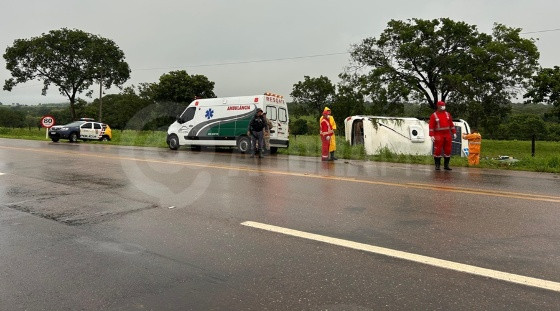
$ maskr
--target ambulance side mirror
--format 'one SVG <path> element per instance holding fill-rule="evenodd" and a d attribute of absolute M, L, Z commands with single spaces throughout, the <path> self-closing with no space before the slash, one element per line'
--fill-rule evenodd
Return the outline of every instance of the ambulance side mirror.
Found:
<path fill-rule="evenodd" d="M 186 122 L 180 117 L 182 116 L 178 116 L 177 115 L 176 120 L 179 124 L 182 124 Z"/>

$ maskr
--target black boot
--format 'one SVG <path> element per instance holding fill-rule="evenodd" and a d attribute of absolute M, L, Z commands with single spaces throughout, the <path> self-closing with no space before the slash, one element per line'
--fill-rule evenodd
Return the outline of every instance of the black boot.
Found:
<path fill-rule="evenodd" d="M 451 157 L 444 157 L 444 169 L 446 170 L 450 170 L 448 171 L 452 170 L 449 166 L 450 158 Z"/>
<path fill-rule="evenodd" d="M 336 152 L 333 151 L 331 152 L 330 153 L 330 159 L 333 160 L 338 160 L 338 158 L 336 158 L 334 154 Z"/>
<path fill-rule="evenodd" d="M 439 171 L 440 169 L 441 162 L 441 158 L 439 157 L 434 157 L 435 169 L 435 170 Z"/>

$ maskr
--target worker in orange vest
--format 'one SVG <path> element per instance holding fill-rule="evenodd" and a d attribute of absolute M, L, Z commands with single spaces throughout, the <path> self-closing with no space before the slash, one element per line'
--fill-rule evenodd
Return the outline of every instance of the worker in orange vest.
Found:
<path fill-rule="evenodd" d="M 339 159 L 335 156 L 336 146 L 336 137 L 334 132 L 337 128 L 336 123 L 332 115 L 331 109 L 327 107 L 325 107 L 323 113 L 327 112 L 329 116 L 329 120 L 333 134 L 330 139 L 329 151 L 330 155 L 330 160 L 337 160 Z M 320 117 L 320 123 L 323 118 L 324 117 Z"/>
<path fill-rule="evenodd" d="M 468 140 L 469 144 L 469 150 L 468 161 L 469 165 L 478 165 L 479 163 L 480 156 L 481 142 L 481 136 L 476 129 L 470 134 L 464 134 L 463 133 L 462 138 Z"/>
<path fill-rule="evenodd" d="M 332 158 L 329 157 L 329 150 L 331 137 L 333 136 L 333 131 L 329 120 L 330 118 L 329 111 L 323 110 L 323 115 L 320 119 L 320 133 L 322 145 L 322 161 L 332 161 Z"/>

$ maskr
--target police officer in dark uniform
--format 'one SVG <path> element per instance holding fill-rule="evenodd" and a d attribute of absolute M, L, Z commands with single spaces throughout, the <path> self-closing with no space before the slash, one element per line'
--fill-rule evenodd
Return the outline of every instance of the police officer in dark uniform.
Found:
<path fill-rule="evenodd" d="M 263 109 L 258 108 L 254 117 L 250 122 L 249 127 L 249 132 L 251 139 L 251 158 L 255 156 L 255 151 L 256 153 L 258 147 L 258 152 L 259 158 L 263 158 L 264 138 L 264 129 L 268 130 L 268 127 L 266 121 L 263 116 Z"/>

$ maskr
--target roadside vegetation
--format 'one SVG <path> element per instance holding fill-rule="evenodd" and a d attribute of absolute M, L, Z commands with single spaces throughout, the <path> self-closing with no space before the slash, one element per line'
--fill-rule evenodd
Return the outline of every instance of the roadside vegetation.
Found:
<path fill-rule="evenodd" d="M 522 29 L 495 23 L 491 33 L 480 32 L 476 26 L 446 18 L 427 20 L 415 18 L 407 20 L 389 20 L 384 31 L 374 37 L 368 37 L 350 46 L 350 63 L 338 76 L 341 81 L 335 84 L 327 77 L 303 76 L 303 80 L 294 83 L 288 104 L 290 115 L 290 147 L 279 152 L 284 154 L 319 157 L 318 119 L 326 105 L 330 108 L 338 127 L 337 156 L 342 159 L 424 164 L 432 164 L 432 156 L 401 155 L 382 150 L 375 156 L 366 155 L 363 146 L 351 146 L 344 141 L 344 121 L 348 116 L 362 115 L 427 118 L 434 110 L 439 99 L 448 102 L 448 110 L 455 118 L 467 120 L 471 129 L 477 129 L 483 137 L 480 167 L 559 173 L 560 157 L 560 67 L 542 68 L 539 64 L 540 55 L 534 39 L 526 36 Z M 108 94 L 88 102 L 81 95 L 91 98 L 100 89 L 123 85 L 130 77 L 131 70 L 126 62 L 124 53 L 113 40 L 80 31 L 61 28 L 38 37 L 18 39 L 3 54 L 10 77 L 4 81 L 3 89 L 9 91 L 18 84 L 41 79 L 44 84 L 43 95 L 53 86 L 69 100 L 65 103 L 40 104 L 34 103 L 0 103 L 0 137 L 46 140 L 44 129 L 37 129 L 42 116 L 51 115 L 59 126 L 83 117 L 93 118 L 108 124 L 113 130 L 113 140 L 109 144 L 135 146 L 166 147 L 166 129 L 191 102 L 199 98 L 215 98 L 214 82 L 204 75 L 190 74 L 185 70 L 176 70 L 161 75 L 158 82 L 146 82 L 123 88 L 119 94 Z M 452 166 L 467 166 L 466 158 L 454 157 Z M 531 138 L 537 139 L 535 157 L 531 153 Z M 500 156 L 509 156 L 517 161 L 496 160 Z"/>
<path fill-rule="evenodd" d="M 481 156 L 479 168 L 487 168 L 517 170 L 554 173 L 560 173 L 560 142 L 544 141 L 536 141 L 535 156 L 532 156 L 532 150 L 531 141 L 511 140 L 498 140 L 482 139 Z M 433 156 L 404 155 L 393 153 L 387 150 L 383 150 L 377 155 L 366 155 L 364 146 L 352 146 L 344 140 L 344 136 L 337 136 L 337 155 L 342 163 L 345 160 L 359 160 L 381 162 L 418 164 L 433 165 Z M 166 133 L 162 131 L 115 130 L 113 134 L 113 140 L 109 142 L 78 142 L 83 143 L 105 144 L 129 146 L 167 148 L 166 141 Z M 318 135 L 291 135 L 290 140 L 290 145 L 288 149 L 279 148 L 278 154 L 315 157 L 320 158 L 320 140 Z M 30 128 L 0 128 L 0 137 L 5 138 L 24 139 L 44 141 L 50 141 L 45 136 L 45 129 Z M 452 159 L 452 167 L 468 166 L 467 158 L 455 156 Z M 191 152 L 188 148 L 183 147 L 179 152 Z M 500 156 L 509 156 L 509 160 L 500 160 Z M 60 144 L 69 143 L 68 141 L 61 141 Z"/>

